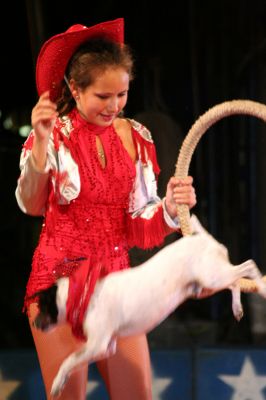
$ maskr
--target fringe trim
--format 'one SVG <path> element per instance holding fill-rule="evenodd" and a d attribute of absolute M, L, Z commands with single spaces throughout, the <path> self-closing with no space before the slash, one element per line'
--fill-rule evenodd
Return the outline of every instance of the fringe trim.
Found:
<path fill-rule="evenodd" d="M 144 249 L 151 249 L 154 247 L 162 245 L 166 236 L 174 231 L 174 230 L 167 226 L 164 220 L 163 213 L 162 205 L 160 204 L 154 214 L 152 218 L 148 219 L 142 218 L 141 216 L 133 218 L 128 214 L 127 230 L 129 246 L 132 247 L 138 247 Z"/>
<path fill-rule="evenodd" d="M 101 276 L 101 266 L 99 265 L 92 266 L 89 259 L 84 261 L 83 261 L 74 273 L 70 275 L 69 280 L 69 288 L 67 304 L 67 312 L 66 317 L 67 321 L 71 326 L 72 332 L 75 337 L 82 341 L 88 340 L 84 333 L 83 326 L 84 319 L 90 299 L 95 287 L 97 281 Z"/>
<path fill-rule="evenodd" d="M 151 160 L 153 167 L 154 173 L 158 176 L 160 172 L 160 168 L 158 164 L 156 153 L 155 144 L 146 140 L 137 133 L 139 132 L 135 131 L 134 130 L 135 134 L 134 137 L 136 145 L 136 147 L 137 151 L 139 146 L 139 153 L 140 159 L 143 165 L 148 164 L 148 160 Z"/>

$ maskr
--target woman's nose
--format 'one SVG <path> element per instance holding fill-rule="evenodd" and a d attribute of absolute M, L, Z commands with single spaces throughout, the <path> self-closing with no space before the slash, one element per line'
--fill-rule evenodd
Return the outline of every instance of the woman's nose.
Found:
<path fill-rule="evenodd" d="M 119 102 L 118 98 L 115 97 L 115 98 L 110 99 L 110 100 L 107 107 L 108 112 L 114 113 L 118 111 L 119 109 Z"/>

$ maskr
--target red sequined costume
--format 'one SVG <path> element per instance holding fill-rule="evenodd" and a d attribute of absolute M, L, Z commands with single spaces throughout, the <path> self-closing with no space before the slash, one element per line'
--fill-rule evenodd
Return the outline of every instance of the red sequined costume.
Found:
<path fill-rule="evenodd" d="M 16 192 L 17 201 L 23 212 L 33 215 L 44 215 L 44 222 L 38 245 L 33 256 L 32 269 L 27 286 L 25 301 L 25 307 L 35 300 L 34 293 L 50 286 L 61 276 L 70 276 L 70 289 L 72 293 L 68 302 L 68 319 L 76 336 L 82 338 L 81 326 L 83 315 L 97 279 L 109 273 L 129 267 L 128 249 L 134 246 L 149 248 L 162 244 L 165 236 L 177 226 L 166 213 L 163 203 L 157 196 L 156 176 L 159 172 L 153 143 L 149 131 L 135 120 L 129 120 L 139 160 L 134 164 L 113 127 L 101 128 L 87 123 L 74 108 L 68 116 L 57 120 L 49 143 L 47 164 L 44 173 L 37 172 L 31 154 L 34 131 L 24 143 L 20 163 L 21 171 Z M 106 166 L 102 167 L 97 152 L 95 135 L 99 135 L 106 155 Z"/>

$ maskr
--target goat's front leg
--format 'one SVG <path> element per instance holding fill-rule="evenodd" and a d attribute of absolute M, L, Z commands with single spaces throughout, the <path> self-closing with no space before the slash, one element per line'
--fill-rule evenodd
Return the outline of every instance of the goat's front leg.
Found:
<path fill-rule="evenodd" d="M 232 308 L 233 314 L 237 321 L 240 321 L 244 315 L 243 308 L 241 301 L 241 292 L 238 283 L 236 283 L 230 287 L 231 292 L 232 296 Z"/>

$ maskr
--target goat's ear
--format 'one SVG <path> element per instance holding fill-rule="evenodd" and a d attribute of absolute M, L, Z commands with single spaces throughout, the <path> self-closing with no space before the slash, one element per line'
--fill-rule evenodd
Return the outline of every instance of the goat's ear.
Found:
<path fill-rule="evenodd" d="M 195 214 L 192 214 L 190 220 L 190 222 L 193 234 L 194 233 L 203 233 L 208 234 L 208 231 L 204 228 Z"/>

